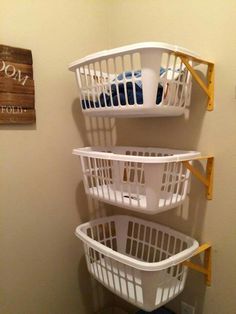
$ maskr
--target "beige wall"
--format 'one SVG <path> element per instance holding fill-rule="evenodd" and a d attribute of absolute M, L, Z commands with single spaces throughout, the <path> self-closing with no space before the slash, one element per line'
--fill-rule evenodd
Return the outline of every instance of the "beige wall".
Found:
<path fill-rule="evenodd" d="M 75 119 L 77 89 L 75 83 L 74 75 L 67 70 L 67 64 L 95 50 L 104 49 L 107 44 L 106 30 L 107 26 L 104 17 L 107 7 L 105 1 L 76 0 L 42 1 L 32 1 L 2 0 L 0 14 L 0 36 L 2 44 L 31 49 L 33 54 L 36 95 L 37 124 L 32 126 L 0 126 L 0 195 L 1 217 L 0 238 L 1 244 L 0 287 L 0 314 L 52 314 L 93 313 L 93 303 L 102 302 L 102 298 L 92 297 L 92 289 L 84 262 L 82 246 L 74 235 L 74 229 L 80 222 L 88 219 L 86 199 L 83 193 L 78 191 L 78 184 L 81 180 L 78 160 L 71 155 L 72 148 L 84 145 L 85 133 L 81 132 Z"/>
<path fill-rule="evenodd" d="M 203 189 L 197 181 L 193 180 L 191 196 L 183 208 L 174 210 L 148 218 L 162 222 L 193 236 L 200 241 L 211 241 L 214 247 L 212 288 L 206 288 L 201 274 L 190 273 L 185 292 L 169 305 L 178 311 L 181 299 L 196 306 L 196 314 L 226 314 L 236 312 L 234 293 L 236 283 L 235 272 L 236 259 L 234 247 L 236 238 L 235 227 L 236 215 L 234 209 L 236 198 L 234 191 L 235 175 L 235 149 L 236 117 L 235 90 L 236 69 L 235 18 L 236 8 L 235 1 L 186 1 L 147 0 L 83 1 L 30 1 L 2 0 L 0 14 L 0 43 L 33 49 L 37 119 L 37 126 L 0 126 L 0 153 L 1 259 L 1 302 L 0 314 L 53 314 L 92 313 L 96 304 L 110 299 L 89 281 L 85 268 L 82 247 L 73 234 L 74 227 L 90 217 L 82 185 L 79 163 L 71 154 L 71 148 L 87 145 L 109 143 L 117 144 L 174 147 L 199 150 L 205 153 L 213 153 L 216 157 L 214 200 L 205 202 Z M 105 119 L 85 119 L 78 108 L 77 91 L 73 75 L 67 71 L 67 63 L 88 53 L 109 47 L 149 40 L 170 42 L 193 50 L 216 62 L 216 107 L 213 113 L 204 112 L 204 94 L 195 86 L 189 118 Z M 113 209 L 113 212 L 128 213 L 124 210 Z"/>
<path fill-rule="evenodd" d="M 236 239 L 235 225 L 236 219 L 235 205 L 236 199 L 235 189 L 236 175 L 235 167 L 236 153 L 236 125 L 235 121 L 236 113 L 235 87 L 236 77 L 236 43 L 235 39 L 236 27 L 236 4 L 234 0 L 228 1 L 211 0 L 203 1 L 174 0 L 170 1 L 162 0 L 130 0 L 126 1 L 118 0 L 110 8 L 110 15 L 112 19 L 110 26 L 110 47 L 136 42 L 147 41 L 163 41 L 179 45 L 198 52 L 201 56 L 213 60 L 216 65 L 216 71 L 215 110 L 211 113 L 204 111 L 204 96 L 198 87 L 194 85 L 194 91 L 189 119 L 185 121 L 184 117 L 170 118 L 135 119 L 131 120 L 121 119 L 116 122 L 118 144 L 172 147 L 200 150 L 204 153 L 213 153 L 216 158 L 214 197 L 214 201 L 204 201 L 204 192 L 198 182 L 193 181 L 188 210 L 186 203 L 183 213 L 179 210 L 172 210 L 151 218 L 176 228 L 194 236 L 199 240 L 212 242 L 214 248 L 213 257 L 213 278 L 212 287 L 205 288 L 202 276 L 191 271 L 185 292 L 170 304 L 179 313 L 179 304 L 181 299 L 196 306 L 196 314 L 227 314 L 236 312 L 236 301 L 235 297 L 236 275 L 235 269 L 236 261 L 235 247 Z"/>

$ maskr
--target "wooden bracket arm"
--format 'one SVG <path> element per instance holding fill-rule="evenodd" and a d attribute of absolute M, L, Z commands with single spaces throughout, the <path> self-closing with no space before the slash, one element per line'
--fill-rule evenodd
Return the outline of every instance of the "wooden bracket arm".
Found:
<path fill-rule="evenodd" d="M 183 161 L 183 164 L 187 167 L 185 168 L 189 169 L 192 174 L 205 185 L 206 189 L 206 196 L 208 200 L 212 200 L 213 194 L 213 182 L 214 162 L 214 157 L 212 156 L 205 156 L 207 157 L 202 156 L 204 157 L 199 157 L 192 160 L 196 160 L 207 159 L 206 170 L 206 174 L 204 175 L 188 161 Z"/>
<path fill-rule="evenodd" d="M 198 265 L 200 264 L 193 263 L 189 261 L 186 261 L 182 264 L 184 265 L 205 275 L 205 281 L 207 286 L 209 286 L 211 285 L 212 275 L 212 269 L 211 265 L 212 255 L 212 247 L 210 244 L 206 243 L 203 243 L 194 254 L 192 257 L 198 255 L 203 252 L 204 252 L 204 266 Z"/>
<path fill-rule="evenodd" d="M 198 58 L 190 57 L 188 55 L 182 54 L 177 54 L 185 65 L 186 67 L 192 75 L 193 77 L 206 94 L 207 94 L 208 98 L 207 109 L 208 111 L 212 111 L 214 108 L 214 76 L 215 72 L 214 67 L 214 63 L 209 62 Z M 208 66 L 207 73 L 207 83 L 204 82 L 197 73 L 189 62 L 189 61 L 193 61 L 197 62 L 201 64 L 205 64 Z"/>

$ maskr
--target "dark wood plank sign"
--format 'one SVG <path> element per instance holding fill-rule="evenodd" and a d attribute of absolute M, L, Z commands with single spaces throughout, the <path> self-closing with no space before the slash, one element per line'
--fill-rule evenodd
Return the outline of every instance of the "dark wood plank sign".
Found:
<path fill-rule="evenodd" d="M 33 74 L 33 64 L 31 51 L 27 49 L 16 48 L 4 45 L 0 45 L 0 124 L 27 124 L 36 122 L 35 105 L 35 98 Z"/>

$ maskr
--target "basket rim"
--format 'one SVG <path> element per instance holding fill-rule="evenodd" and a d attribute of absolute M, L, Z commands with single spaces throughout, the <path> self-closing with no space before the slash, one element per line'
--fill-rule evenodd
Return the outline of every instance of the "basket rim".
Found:
<path fill-rule="evenodd" d="M 198 241 L 184 234 L 169 227 L 153 222 L 131 216 L 125 215 L 115 215 L 113 216 L 109 216 L 93 220 L 78 226 L 75 231 L 75 235 L 84 242 L 90 247 L 99 252 L 105 256 L 112 258 L 119 262 L 123 263 L 134 268 L 145 271 L 159 271 L 181 263 L 190 258 L 194 253 L 198 249 L 199 245 Z M 178 236 L 188 242 L 192 242 L 192 245 L 188 248 L 162 261 L 153 263 L 140 261 L 132 257 L 127 256 L 121 253 L 117 252 L 110 248 L 109 248 L 95 240 L 94 240 L 85 234 L 84 231 L 87 227 L 100 222 L 104 224 L 105 223 L 112 220 L 113 221 L 118 219 L 130 219 L 134 222 L 142 223 L 147 224 L 151 227 L 161 227 L 162 231 L 169 233 L 172 235 Z"/>
<path fill-rule="evenodd" d="M 127 146 L 92 146 L 88 147 L 73 149 L 72 154 L 81 156 L 85 157 L 89 157 L 110 160 L 121 161 L 125 161 L 156 164 L 157 163 L 174 162 L 178 162 L 182 161 L 191 160 L 201 156 L 201 153 L 197 151 L 187 151 L 174 149 L 153 147 L 141 147 L 133 146 L 135 147 Z M 135 150 L 142 149 L 147 152 L 153 150 L 155 150 L 174 154 L 171 156 L 143 156 L 127 155 L 114 152 L 118 149 L 131 150 Z M 100 150 L 110 150 L 113 152 L 104 152 Z"/>
<path fill-rule="evenodd" d="M 160 50 L 167 51 L 184 54 L 194 58 L 199 58 L 199 55 L 196 53 L 183 47 L 163 42 L 139 42 L 141 43 L 136 43 L 106 50 L 104 50 L 94 53 L 88 55 L 71 63 L 70 63 L 68 67 L 70 71 L 76 71 L 76 68 L 81 65 L 91 61 L 96 61 L 100 59 L 122 54 L 129 52 L 133 52 L 138 51 L 136 52 L 146 49 L 156 49 Z"/>

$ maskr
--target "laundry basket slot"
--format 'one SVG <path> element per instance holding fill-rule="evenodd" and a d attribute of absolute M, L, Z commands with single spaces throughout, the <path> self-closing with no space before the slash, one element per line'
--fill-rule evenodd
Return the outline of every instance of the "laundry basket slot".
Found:
<path fill-rule="evenodd" d="M 108 116 L 127 116 L 131 117 L 140 116 L 174 116 L 183 114 L 185 108 L 189 106 L 192 86 L 191 75 L 186 67 L 177 53 L 186 53 L 190 56 L 196 56 L 195 54 L 183 48 L 162 43 L 141 43 L 109 50 L 91 55 L 72 63 L 68 68 L 75 72 L 80 93 L 81 106 L 84 113 L 93 115 Z"/>
<path fill-rule="evenodd" d="M 154 148 L 130 147 L 90 147 L 73 150 L 74 154 L 79 155 L 81 160 L 85 190 L 87 194 L 93 197 L 118 206 L 149 214 L 157 213 L 180 205 L 185 199 L 187 194 L 190 176 L 190 171 L 180 161 L 197 157 L 201 154 L 196 152 Z"/>
<path fill-rule="evenodd" d="M 198 243 L 193 239 L 171 229 L 158 224 L 133 217 L 125 216 L 111 216 L 92 221 L 79 226 L 76 230 L 76 235 L 83 241 L 87 264 L 89 272 L 99 281 L 105 286 L 113 292 L 131 303 L 145 310 L 150 311 L 168 302 L 179 294 L 184 288 L 187 272 L 187 268 L 181 263 L 185 260 L 189 259 L 198 247 Z"/>

